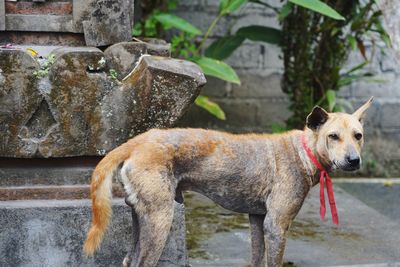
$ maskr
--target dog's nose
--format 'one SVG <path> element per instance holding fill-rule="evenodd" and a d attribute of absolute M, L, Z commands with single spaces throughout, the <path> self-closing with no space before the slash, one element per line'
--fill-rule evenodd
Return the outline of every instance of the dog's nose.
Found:
<path fill-rule="evenodd" d="M 360 164 L 360 157 L 358 156 L 347 156 L 346 159 L 349 165 L 353 167 L 358 167 Z"/>

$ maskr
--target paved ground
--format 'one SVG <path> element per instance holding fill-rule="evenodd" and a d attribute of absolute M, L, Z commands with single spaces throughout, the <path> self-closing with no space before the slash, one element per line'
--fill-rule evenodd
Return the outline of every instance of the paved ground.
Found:
<path fill-rule="evenodd" d="M 400 208 L 398 204 L 400 197 L 400 185 L 394 185 L 390 187 L 385 187 L 381 184 L 344 184 L 335 185 L 335 188 L 340 224 L 337 228 L 331 223 L 329 209 L 327 213 L 327 219 L 323 222 L 319 220 L 319 209 L 318 188 L 314 188 L 304 205 L 292 227 L 285 255 L 285 261 L 294 263 L 296 267 L 330 266 L 340 266 L 359 265 L 365 267 L 378 267 L 400 266 Z M 220 266 L 241 267 L 246 266 L 249 262 L 250 243 L 248 229 L 235 229 L 229 232 L 218 232 L 201 241 L 200 247 L 206 251 L 206 256 L 210 259 L 192 259 L 191 264 L 196 267 L 205 266 Z M 207 201 L 203 199 L 196 202 Z M 381 210 L 381 214 L 375 209 Z"/>
<path fill-rule="evenodd" d="M 400 223 L 400 207 L 399 203 L 400 197 L 400 184 L 396 183 L 391 183 L 389 182 L 385 184 L 381 183 L 341 183 L 339 186 L 347 192 L 359 199 L 366 204 L 371 207 L 377 210 L 381 213 L 392 219 Z"/>

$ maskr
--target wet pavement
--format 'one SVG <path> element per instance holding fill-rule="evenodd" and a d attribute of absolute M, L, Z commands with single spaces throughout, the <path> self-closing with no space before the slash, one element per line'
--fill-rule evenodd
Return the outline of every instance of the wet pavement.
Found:
<path fill-rule="evenodd" d="M 394 184 L 389 181 L 385 183 L 342 183 L 338 184 L 341 188 L 366 204 L 371 207 L 377 210 L 384 215 L 399 223 L 400 223 L 400 184 Z"/>
<path fill-rule="evenodd" d="M 356 265 L 372 267 L 400 266 L 400 205 L 398 205 L 400 198 L 400 184 L 365 184 L 341 183 L 335 185 L 335 192 L 340 222 L 340 226 L 334 226 L 331 221 L 329 207 L 327 207 L 327 215 L 325 221 L 319 221 L 319 187 L 314 188 L 307 199 L 291 228 L 284 259 L 288 266 L 306 267 L 327 266 L 351 266 Z M 187 207 L 189 216 L 188 223 L 192 225 L 192 233 L 197 229 L 208 229 L 207 234 L 203 235 L 203 231 L 196 233 L 197 239 L 195 244 L 191 243 L 191 265 L 195 267 L 208 266 L 245 267 L 250 263 L 250 239 L 246 215 L 232 214 L 218 207 L 213 210 L 214 205 L 207 199 L 195 194 L 188 202 Z M 221 222 L 221 218 L 225 219 L 225 227 L 218 226 Z M 201 206 L 206 207 L 207 212 L 203 215 Z M 229 225 L 230 221 L 238 222 Z"/>

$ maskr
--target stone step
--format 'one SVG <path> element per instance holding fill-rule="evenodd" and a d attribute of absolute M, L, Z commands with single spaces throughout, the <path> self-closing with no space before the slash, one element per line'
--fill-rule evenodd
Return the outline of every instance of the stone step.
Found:
<path fill-rule="evenodd" d="M 101 158 L 102 157 L 75 157 L 73 158 L 63 158 L 41 159 L 24 159 L 0 158 L 0 187 L 11 186 L 51 185 L 65 185 L 88 184 L 90 183 L 92 173 L 94 168 Z"/>
<path fill-rule="evenodd" d="M 132 223 L 130 209 L 125 203 L 123 199 L 113 199 L 113 214 L 110 226 L 107 231 L 99 251 L 92 257 L 88 257 L 83 254 L 82 248 L 91 220 L 91 205 L 89 200 L 34 200 L 0 201 L 0 223 L 1 227 L 0 236 L 0 266 L 16 267 L 25 266 L 34 267 L 73 266 L 121 266 L 123 259 L 127 252 L 132 238 Z M 183 205 L 176 203 L 175 208 L 175 215 L 173 227 L 164 252 L 157 267 L 186 266 L 186 260 L 183 250 L 185 246 L 184 215 Z"/>
<path fill-rule="evenodd" d="M 7 187 L 0 187 L 0 201 L 21 200 L 55 200 L 78 199 L 90 199 L 90 185 L 63 185 L 65 186 L 53 185 L 46 186 L 38 185 L 40 186 L 29 186 Z M 124 197 L 124 192 L 121 186 L 114 184 L 113 187 L 113 196 L 118 197 Z"/>

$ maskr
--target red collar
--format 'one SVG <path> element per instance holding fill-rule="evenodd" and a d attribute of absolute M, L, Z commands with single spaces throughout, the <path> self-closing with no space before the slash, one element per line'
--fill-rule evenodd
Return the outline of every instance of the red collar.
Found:
<path fill-rule="evenodd" d="M 331 179 L 326 170 L 317 159 L 308 146 L 306 140 L 305 134 L 302 134 L 301 139 L 302 144 L 308 156 L 315 166 L 320 172 L 320 214 L 321 220 L 324 220 L 325 215 L 326 211 L 325 201 L 324 186 L 324 182 L 326 182 L 327 191 L 331 212 L 333 224 L 339 225 L 339 221 L 336 207 Z"/>

